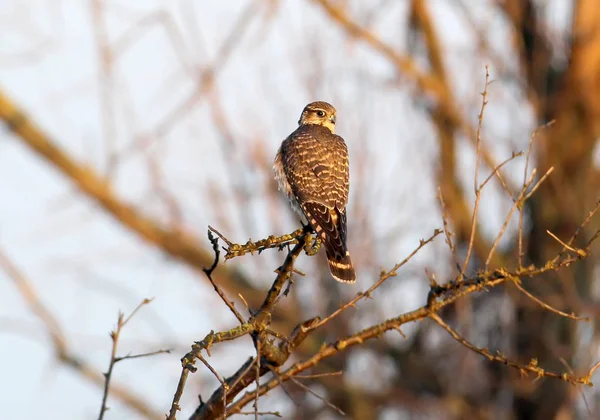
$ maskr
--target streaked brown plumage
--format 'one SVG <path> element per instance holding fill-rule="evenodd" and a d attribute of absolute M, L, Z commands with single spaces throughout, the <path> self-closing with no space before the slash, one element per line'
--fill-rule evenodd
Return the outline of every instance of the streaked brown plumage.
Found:
<path fill-rule="evenodd" d="M 320 237 L 325 247 L 331 274 L 337 280 L 343 282 L 355 282 L 356 275 L 347 246 L 347 231 L 346 208 L 349 190 L 349 161 L 347 147 L 342 137 L 335 134 L 336 109 L 331 105 L 321 101 L 308 104 L 304 109 L 299 120 L 299 127 L 283 142 L 276 155 L 274 167 L 280 190 L 286 193 L 293 207 L 311 226 Z"/>

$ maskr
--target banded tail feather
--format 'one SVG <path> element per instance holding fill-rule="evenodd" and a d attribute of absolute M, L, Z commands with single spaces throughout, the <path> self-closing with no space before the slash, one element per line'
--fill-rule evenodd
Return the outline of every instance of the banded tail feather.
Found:
<path fill-rule="evenodd" d="M 340 211 L 336 208 L 330 208 L 323 204 L 315 202 L 306 202 L 301 205 L 301 208 L 311 226 L 321 239 L 325 248 L 331 275 L 335 280 L 346 283 L 352 283 L 356 281 L 356 273 L 352 263 L 346 243 L 347 224 L 345 210 Z"/>
<path fill-rule="evenodd" d="M 346 250 L 346 255 L 340 256 L 342 255 L 331 254 L 326 247 L 326 253 L 328 261 L 329 269 L 331 274 L 334 279 L 340 282 L 347 283 L 354 283 L 356 280 L 356 273 L 354 268 L 350 257 L 350 253 Z"/>

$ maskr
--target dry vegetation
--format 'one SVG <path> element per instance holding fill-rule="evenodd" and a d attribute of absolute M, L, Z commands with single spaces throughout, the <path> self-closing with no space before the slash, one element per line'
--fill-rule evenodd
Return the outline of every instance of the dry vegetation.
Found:
<path fill-rule="evenodd" d="M 193 20 L 197 10 L 187 4 L 184 24 L 164 9 L 142 15 L 116 37 L 111 36 L 107 16 L 130 16 L 132 12 L 116 2 L 91 1 L 91 20 L 99 63 L 102 164 L 93 164 L 46 129 L 6 91 L 0 91 L 0 116 L 8 130 L 3 142 L 18 142 L 56 171 L 102 214 L 170 258 L 162 263 L 184 265 L 207 285 L 196 305 L 197 316 L 176 322 L 194 326 L 214 322 L 194 344 L 183 338 L 151 344 L 143 351 L 131 351 L 123 339 L 133 328 L 130 324 L 157 303 L 145 297 L 127 317 L 119 311 L 110 349 L 103 341 L 104 366 L 75 344 L 49 294 L 12 258 L 10 245 L 0 248 L 0 266 L 29 309 L 44 325 L 55 360 L 98 389 L 99 418 L 111 418 L 119 408 L 143 418 L 215 419 L 238 415 L 292 418 L 382 418 L 386 415 L 448 419 L 510 419 L 595 418 L 600 414 L 599 394 L 591 388 L 600 359 L 596 322 L 598 311 L 599 166 L 594 156 L 600 134 L 600 5 L 594 0 L 572 2 L 573 17 L 560 44 L 544 16 L 544 2 L 512 0 L 488 3 L 486 11 L 459 0 L 440 16 L 459 18 L 475 41 L 475 52 L 467 63 L 457 63 L 458 52 L 442 38 L 449 24 L 433 13 L 428 0 L 411 0 L 398 12 L 387 0 L 368 7 L 360 2 L 311 1 L 301 7 L 311 19 L 316 19 L 332 37 L 329 45 L 309 36 L 302 41 L 311 53 L 310 66 L 291 64 L 308 95 L 334 95 L 330 101 L 348 112 L 345 137 L 350 146 L 353 194 L 349 208 L 351 249 L 359 267 L 358 286 L 337 285 L 329 276 L 316 239 L 301 228 L 283 236 L 284 227 L 297 225 L 272 180 L 271 163 L 278 141 L 248 128 L 255 119 L 253 100 L 240 99 L 250 117 L 236 119 L 223 90 L 236 77 L 225 72 L 240 50 L 252 55 L 269 33 L 248 29 L 258 22 L 262 28 L 277 28 L 287 6 L 277 1 L 250 1 L 238 12 L 217 46 L 207 46 L 203 60 L 191 53 L 186 36 L 207 30 Z M 146 32 L 162 28 L 175 58 L 193 85 L 173 107 L 165 106 L 149 127 L 124 127 L 120 112 L 136 113 L 118 102 L 135 102 L 124 93 L 118 67 Z M 140 384 L 117 380 L 122 366 L 172 356 L 170 370 L 151 381 L 168 384 L 169 391 L 145 395 Z M 325 49 L 338 46 L 349 56 L 367 54 L 372 61 L 351 68 L 359 75 L 349 82 L 329 67 Z M 141 199 L 122 192 L 122 172 L 137 157 L 148 180 Z M 386 31 L 383 17 L 389 8 L 389 16 L 406 24 L 406 47 Z M 509 48 L 497 47 L 499 36 L 480 22 L 501 15 Z M 384 112 L 370 105 L 381 99 L 389 110 L 398 94 L 403 100 L 383 125 Z M 486 76 L 480 86 L 472 82 L 460 89 L 460 70 Z M 189 163 L 199 177 L 174 181 L 178 169 Z M 179 138 L 202 137 L 202 155 Z M 277 115 L 288 100 L 276 96 L 269 99 Z M 192 194 L 200 197 L 203 225 L 199 226 Z M 193 294 L 192 288 L 168 277 L 171 287 Z M 337 77 L 349 92 L 326 89 Z M 13 58 L 19 67 L 33 54 L 28 51 Z M 275 129 L 281 138 L 294 128 L 284 124 Z M 225 169 L 212 178 L 210 162 Z M 529 126 L 518 119 L 525 112 L 532 114 Z M 368 147 L 383 136 L 387 138 L 374 151 Z M 259 240 L 246 239 L 263 232 L 273 235 Z M 391 161 L 391 174 L 377 168 Z M 289 114 L 305 105 L 295 100 Z M 191 195 L 184 183 L 196 183 Z M 159 316 L 173 317 L 174 308 Z M 392 72 L 377 72 L 382 65 Z"/>

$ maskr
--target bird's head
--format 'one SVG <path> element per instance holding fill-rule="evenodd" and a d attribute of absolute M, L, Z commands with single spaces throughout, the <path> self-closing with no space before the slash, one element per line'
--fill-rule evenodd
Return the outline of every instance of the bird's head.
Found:
<path fill-rule="evenodd" d="M 298 122 L 299 125 L 309 125 L 307 124 L 320 125 L 326 127 L 333 133 L 335 132 L 336 114 L 336 110 L 333 106 L 326 102 L 320 101 L 308 103 L 304 109 Z"/>

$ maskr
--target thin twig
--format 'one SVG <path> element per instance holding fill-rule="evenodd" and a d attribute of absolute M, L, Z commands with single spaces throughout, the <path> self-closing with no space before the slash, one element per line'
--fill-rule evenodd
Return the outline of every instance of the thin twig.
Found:
<path fill-rule="evenodd" d="M 210 232 L 211 231 L 213 232 L 230 247 L 234 244 L 229 240 L 221 233 L 217 230 L 211 226 L 209 224 L 208 228 Z"/>
<path fill-rule="evenodd" d="M 311 329 L 315 329 L 329 322 L 336 317 L 349 308 L 354 307 L 359 300 L 363 299 L 370 298 L 373 291 L 383 284 L 388 278 L 396 276 L 398 270 L 414 257 L 422 248 L 434 240 L 443 231 L 436 229 L 432 235 L 426 240 L 421 239 L 418 246 L 406 257 L 401 262 L 397 264 L 389 271 L 381 273 L 379 280 L 366 290 L 367 291 L 360 292 L 352 299 L 346 303 L 316 324 Z"/>
<path fill-rule="evenodd" d="M 586 257 L 587 253 L 584 251 L 580 249 L 576 249 L 559 239 L 558 237 L 548 230 L 546 230 L 547 233 L 560 244 L 564 247 L 562 248 L 565 249 L 575 253 L 582 257 Z"/>
<path fill-rule="evenodd" d="M 524 197 L 523 201 L 525 201 L 529 199 L 550 174 L 554 171 L 554 167 L 550 167 L 546 172 L 534 186 Z M 534 171 L 536 170 L 532 171 L 532 174 L 536 172 Z"/>
<path fill-rule="evenodd" d="M 271 415 L 280 418 L 282 418 L 282 415 L 277 411 L 257 412 L 253 412 L 239 412 L 235 414 L 242 415 L 251 415 L 255 416 L 256 414 L 261 415 Z"/>
<path fill-rule="evenodd" d="M 306 234 L 305 230 L 302 228 L 298 229 L 291 233 L 278 236 L 272 235 L 264 239 L 253 241 L 250 239 L 244 244 L 235 244 L 213 227 L 209 226 L 209 230 L 213 232 L 227 244 L 226 250 L 225 260 L 227 260 L 249 254 L 260 253 L 268 249 L 276 248 L 281 250 L 288 246 L 297 244 Z M 307 250 L 307 255 L 314 255 L 313 250 Z M 314 246 L 317 246 L 317 252 L 320 242 Z"/>
<path fill-rule="evenodd" d="M 485 108 L 488 102 L 487 99 L 487 91 L 489 84 L 489 69 L 487 65 L 485 67 L 485 82 L 484 89 L 482 93 L 482 102 L 480 112 L 478 118 L 478 125 L 476 133 L 476 157 L 474 181 L 474 186 L 475 202 L 472 214 L 471 229 L 467 252 L 462 267 L 460 277 L 464 276 L 469 264 L 474 244 L 476 229 L 477 231 L 477 219 L 481 196 L 482 187 L 479 186 L 478 179 L 479 169 L 481 154 L 481 133 Z"/>
<path fill-rule="evenodd" d="M 476 133 L 476 154 L 475 171 L 473 183 L 473 190 L 476 195 L 479 189 L 478 177 L 481 154 L 481 135 L 485 108 L 488 103 L 487 98 L 487 91 L 489 84 L 489 66 L 485 64 L 485 80 L 484 89 L 481 94 L 482 100 L 479 116 L 478 114 L 478 125 Z"/>
<path fill-rule="evenodd" d="M 504 365 L 509 366 L 518 370 L 523 374 L 532 373 L 539 377 L 548 377 L 563 380 L 572 384 L 582 384 L 592 386 L 591 382 L 587 379 L 587 375 L 583 377 L 576 377 L 567 373 L 557 373 L 545 370 L 538 366 L 538 359 L 531 359 L 529 364 L 525 365 L 512 361 L 499 352 L 493 354 L 486 348 L 480 348 L 471 343 L 463 337 L 451 327 L 442 320 L 437 313 L 432 313 L 428 316 L 432 319 L 448 332 L 454 339 L 472 351 L 486 357 L 488 360 L 500 363 Z"/>
<path fill-rule="evenodd" d="M 312 390 L 307 386 L 303 384 L 299 381 L 294 378 L 295 377 L 290 377 L 290 380 L 296 384 L 298 386 L 307 392 L 311 394 L 323 402 L 328 406 L 340 414 L 340 415 L 345 416 L 345 414 L 343 410 L 323 397 Z"/>
<path fill-rule="evenodd" d="M 259 416 L 259 412 L 258 405 L 259 395 L 258 390 L 260 386 L 260 371 L 261 349 L 261 341 L 256 339 L 256 353 L 257 353 L 255 366 L 256 376 L 255 380 L 256 384 L 256 393 L 255 397 L 254 406 L 255 420 L 258 420 Z"/>
<path fill-rule="evenodd" d="M 337 376 L 341 376 L 343 373 L 343 371 L 336 371 L 334 372 L 329 372 L 317 374 L 313 374 L 297 375 L 294 377 L 297 379 L 316 379 L 324 377 Z"/>
<path fill-rule="evenodd" d="M 487 270 L 495 250 L 498 245 L 500 240 L 505 232 L 508 225 L 516 208 L 523 205 L 524 199 L 525 194 L 530 185 L 533 183 L 536 172 L 534 168 L 529 179 L 526 184 L 521 191 L 517 199 L 513 204 L 499 232 L 496 237 L 487 257 L 485 264 L 485 269 Z"/>
<path fill-rule="evenodd" d="M 517 278 L 513 283 L 516 288 L 530 299 L 548 311 L 553 312 L 561 316 L 577 321 L 590 321 L 590 319 L 586 317 L 579 317 L 573 314 L 569 314 L 559 310 L 555 308 L 544 302 L 528 291 L 523 287 L 520 281 Z"/>
<path fill-rule="evenodd" d="M 115 358 L 115 363 L 119 362 L 123 360 L 134 359 L 148 357 L 160 354 L 168 354 L 172 352 L 172 349 L 160 349 L 155 351 L 144 353 L 132 355 L 128 355 L 120 357 Z"/>
<path fill-rule="evenodd" d="M 461 298 L 475 292 L 492 288 L 521 277 L 534 277 L 567 266 L 580 259 L 577 255 L 567 255 L 551 264 L 546 264 L 541 267 L 530 266 L 517 272 L 510 272 L 506 270 L 498 270 L 481 272 L 473 277 L 434 286 L 430 292 L 431 297 L 426 305 L 414 310 L 386 320 L 379 324 L 371 326 L 353 334 L 321 347 L 319 351 L 305 360 L 294 364 L 276 378 L 260 386 L 258 393 L 262 395 L 302 372 L 315 366 L 324 360 L 334 356 L 352 347 L 362 345 L 365 341 L 379 337 L 387 331 L 396 330 L 406 323 L 418 321 L 434 315 L 445 307 L 454 303 Z M 559 379 L 574 384 L 591 385 L 591 376 L 589 372 L 585 375 L 578 377 L 572 375 L 547 372 L 531 363 L 525 369 L 542 376 Z M 228 413 L 232 415 L 241 411 L 244 406 L 255 399 L 257 390 L 245 394 L 228 407 Z M 494 355 L 484 352 L 485 356 L 504 363 L 507 359 L 500 355 Z M 510 362 L 516 367 L 521 365 Z M 314 329 L 309 326 L 308 331 Z"/>
<path fill-rule="evenodd" d="M 123 313 L 119 311 L 117 326 L 110 334 L 112 341 L 111 357 L 108 370 L 105 374 L 105 383 L 99 415 L 97 419 L 102 420 L 106 411 L 108 409 L 106 405 L 110 387 L 110 383 L 114 367 L 117 362 L 123 359 L 147 356 L 167 352 L 167 351 L 160 350 L 156 352 L 150 353 L 143 355 L 131 356 L 127 356 L 119 358 L 116 355 L 119 338 L 122 330 L 142 306 L 151 303 L 152 299 L 146 298 L 137 306 L 127 318 L 125 318 Z"/>
<path fill-rule="evenodd" d="M 291 394 L 288 390 L 286 386 L 284 385 L 283 381 L 279 381 L 280 376 L 278 371 L 275 369 L 271 367 L 269 367 L 270 370 L 273 375 L 279 382 L 279 386 L 280 386 L 282 390 L 293 404 L 297 407 L 301 407 L 301 403 L 296 400 Z"/>
<path fill-rule="evenodd" d="M 444 199 L 442 193 L 441 189 L 438 185 L 438 197 L 442 211 L 443 228 L 447 244 L 451 254 L 454 261 L 455 266 L 459 274 L 462 272 L 462 269 L 456 252 L 455 245 L 453 242 L 452 237 L 454 234 L 450 231 L 448 219 L 448 214 Z"/>
<path fill-rule="evenodd" d="M 533 143 L 538 134 L 541 130 L 550 126 L 556 122 L 553 120 L 539 127 L 534 130 L 531 135 L 528 143 L 528 147 L 525 160 L 525 166 L 523 176 L 522 189 L 526 188 L 526 183 L 527 183 L 531 152 L 532 151 Z M 519 210 L 520 214 L 519 216 L 518 239 L 518 268 L 522 268 L 523 264 L 524 253 L 523 244 L 524 214 L 524 210 L 523 206 L 519 206 Z"/>
<path fill-rule="evenodd" d="M 235 307 L 233 302 L 228 299 L 222 289 L 215 282 L 212 277 L 212 273 L 218 265 L 219 257 L 220 253 L 218 243 L 218 238 L 213 237 L 211 230 L 213 229 L 209 227 L 208 236 L 212 246 L 215 256 L 213 263 L 210 268 L 204 268 L 203 270 L 212 285 L 214 289 L 223 301 L 238 320 L 240 324 L 244 324 L 245 320 L 239 312 Z"/>
<path fill-rule="evenodd" d="M 223 399 L 224 404 L 223 411 L 223 419 L 226 419 L 227 415 L 227 392 L 229 388 L 227 384 L 216 371 L 201 354 L 197 357 L 209 370 L 216 378 L 222 386 L 224 398 Z"/>

